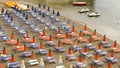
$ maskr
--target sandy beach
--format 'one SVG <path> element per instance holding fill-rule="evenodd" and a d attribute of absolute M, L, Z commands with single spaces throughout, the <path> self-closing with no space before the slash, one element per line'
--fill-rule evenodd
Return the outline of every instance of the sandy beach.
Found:
<path fill-rule="evenodd" d="M 5 46 L 7 50 L 7 54 L 11 54 L 14 53 L 15 55 L 15 60 L 19 62 L 21 62 L 21 60 L 25 60 L 26 64 L 26 68 L 39 68 L 39 65 L 31 66 L 28 65 L 27 62 L 30 58 L 29 57 L 27 58 L 22 57 L 19 52 L 15 52 L 15 50 L 14 50 L 12 45 L 7 45 L 5 41 L 0 40 L 1 44 L 0 47 L 1 45 L 0 49 L 1 49 Z M 70 46 L 70 45 L 61 44 L 62 47 L 66 49 L 66 52 L 64 53 L 60 53 L 56 52 L 54 48 L 53 47 L 49 47 L 48 44 L 47 46 L 45 41 L 43 41 L 44 46 L 42 47 L 45 48 L 47 51 L 49 48 L 52 49 L 53 56 L 54 56 L 57 60 L 59 55 L 61 55 L 62 56 L 64 61 L 62 62 L 64 62 L 63 65 L 65 65 L 65 68 L 69 68 L 69 65 L 72 64 L 74 64 L 72 63 L 76 61 L 69 61 L 64 58 L 65 55 L 67 51 Z M 23 29 L 27 29 L 29 33 L 30 37 L 35 36 L 36 40 L 37 38 L 37 43 L 40 43 L 40 39 L 38 38 L 38 34 L 33 31 L 29 26 L 30 25 L 27 25 L 18 17 L 13 13 L 13 10 L 11 10 L 11 14 L 13 17 L 14 19 L 13 20 L 15 23 L 17 19 L 18 21 L 18 23 L 23 25 Z M 16 31 L 6 24 L 6 22 L 2 17 L 0 14 L 0 21 L 1 19 L 0 25 L 7 30 L 7 35 L 10 36 L 13 31 L 14 34 L 16 39 L 18 38 L 20 39 L 20 45 L 22 45 L 25 43 L 21 41 L 22 40 L 21 36 L 22 37 L 18 32 L 19 31 Z M 66 19 L 68 18 L 71 22 L 74 22 L 75 28 L 75 32 L 79 33 L 79 31 L 83 29 L 84 25 L 81 21 L 81 23 L 78 23 L 78 21 L 73 21 L 70 17 L 66 17 Z M 33 49 L 29 47 L 29 43 L 25 44 L 27 45 L 29 51 L 34 51 L 35 56 L 35 60 L 36 58 L 39 62 L 40 60 L 40 58 L 47 56 L 45 55 L 41 55 L 37 54 L 37 50 L 35 49 Z M 37 24 L 38 24 L 39 28 L 40 26 L 41 28 L 42 24 L 40 24 L 40 22 L 34 18 L 32 16 L 30 13 L 25 12 L 28 16 L 29 17 L 28 20 Z M 110 52 L 108 50 L 111 48 L 104 48 L 102 49 L 106 51 L 109 53 L 105 56 L 99 56 L 99 59 L 104 62 L 105 60 L 103 59 L 106 57 L 110 57 Z M 85 68 L 90 68 L 90 64 L 91 60 L 95 59 L 94 58 L 94 56 L 91 58 L 86 60 L 84 59 L 83 58 L 83 62 L 87 64 L 87 67 Z M 57 61 L 54 65 L 54 63 L 52 64 L 45 63 L 45 68 L 55 68 L 56 64 L 57 66 Z M 47 30 L 46 28 L 46 33 L 49 37 L 50 34 L 52 34 L 52 36 L 54 36 L 55 33 L 49 28 Z M 69 25 L 72 29 L 72 23 L 71 24 L 67 24 L 67 19 L 66 21 L 63 21 L 64 18 L 62 17 L 64 16 L 61 12 L 61 16 L 58 18 L 64 22 L 66 22 L 67 27 Z M 87 42 L 85 43 L 79 43 L 80 48 L 81 47 L 85 47 L 83 46 L 88 43 L 89 36 L 84 36 L 87 40 Z M 97 47 L 99 42 L 100 41 L 93 41 L 92 44 Z M 114 40 L 107 38 L 107 42 L 111 43 L 113 46 L 113 42 Z M 115 59 L 116 57 L 119 61 L 120 57 L 119 53 L 117 53 L 116 55 L 115 53 Z M 104 67 L 94 67 L 97 68 L 107 68 L 107 63 L 105 62 L 106 63 L 102 66 Z M 115 64 L 112 64 L 112 67 L 115 68 L 115 67 L 118 68 L 118 66 L 119 62 Z M 97 32 L 97 36 L 101 38 L 102 41 L 103 36 L 104 35 L 102 35 L 98 33 Z M 95 53 L 94 50 L 89 50 L 90 53 L 94 55 Z M 30 5 L 34 5 L 37 9 L 38 8 L 36 4 L 36 1 L 34 4 L 29 3 Z M 58 39 L 54 38 L 53 39 L 53 40 L 56 44 L 58 41 Z M 4 62 L 0 61 L 0 63 L 5 64 L 3 65 L 7 66 L 7 62 Z M 88 30 L 93 33 L 93 29 L 92 29 L 88 27 Z M 70 37 L 70 38 L 73 42 L 76 38 Z M 21 3 L 25 3 L 25 4 L 28 2 L 21 2 L 20 0 Z M 78 54 L 75 56 L 77 57 L 80 55 Z M 73 52 L 73 54 L 76 54 L 76 52 Z M 65 34 L 65 30 L 63 33 Z M 49 12 L 52 13 L 52 12 L 53 11 Z M 38 15 L 37 15 L 38 17 L 40 16 Z M 45 21 L 47 19 L 46 17 Z M 55 24 L 54 24 L 55 26 L 57 25 Z M 5 9 L 7 9 L 6 7 Z M 46 9 L 45 11 L 47 11 Z M 72 45 L 74 45 L 73 43 Z M 118 47 L 120 47 L 119 45 Z"/>

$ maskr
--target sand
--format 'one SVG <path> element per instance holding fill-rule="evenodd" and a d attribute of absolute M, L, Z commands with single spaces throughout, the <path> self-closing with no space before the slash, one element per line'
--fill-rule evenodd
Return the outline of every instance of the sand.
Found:
<path fill-rule="evenodd" d="M 7 45 L 5 42 L 5 41 L 0 40 L 1 44 L 0 48 L 3 48 L 5 46 L 7 50 L 7 54 L 11 54 L 14 53 L 15 55 L 15 60 L 19 62 L 21 62 L 21 60 L 25 60 L 26 64 L 26 68 L 39 68 L 39 65 L 31 66 L 28 65 L 27 62 L 30 58 L 29 57 L 27 58 L 21 57 L 19 52 L 15 52 L 12 45 Z M 5 27 L 7 31 L 7 35 L 10 36 L 13 31 L 15 35 L 15 38 L 19 38 L 20 40 L 22 39 L 20 34 L 9 26 L 7 25 L 6 25 L 5 21 L 1 16 L 0 14 L 0 26 L 1 24 L 4 29 Z M 14 18 L 14 23 L 17 18 L 18 22 L 22 24 L 24 29 L 28 29 L 28 31 L 30 35 L 31 36 L 35 36 L 37 40 L 37 43 L 40 43 L 40 39 L 38 39 L 38 34 L 34 32 L 30 27 L 29 29 L 29 26 L 25 24 L 24 23 L 22 20 L 15 16 L 13 12 L 10 13 L 12 14 Z M 48 50 L 50 48 L 52 49 L 53 55 L 57 60 L 58 58 L 58 56 L 61 55 L 64 57 L 66 53 L 67 52 L 63 53 L 60 53 L 56 52 L 54 48 L 53 47 L 49 47 L 49 46 L 45 44 L 45 41 L 43 41 L 44 45 L 44 48 Z M 28 43 L 27 46 L 29 51 L 34 51 L 35 56 L 35 60 L 36 59 L 39 61 L 41 57 L 47 56 L 45 55 L 41 55 L 37 54 L 37 50 L 35 49 L 33 49 L 29 48 Z M 79 23 L 74 21 L 75 27 L 75 32 L 79 33 L 80 30 L 84 28 L 82 27 L 85 26 Z M 40 27 L 41 25 L 34 17 L 33 19 L 31 15 L 27 13 L 29 16 L 29 21 L 34 21 L 34 23 L 37 23 Z M 69 61 L 64 59 L 64 63 L 65 67 L 66 66 L 65 68 L 69 68 L 69 65 L 73 63 L 71 62 L 75 62 L 73 61 Z M 46 63 L 45 66 L 45 68 L 55 68 L 54 66 L 58 65 L 56 64 L 58 63 L 54 64 L 55 63 L 51 64 Z M 94 55 L 92 58 L 88 59 L 87 60 L 87 67 L 85 68 L 90 68 L 89 62 L 90 63 L 93 58 L 94 60 Z M 107 57 L 111 56 L 109 55 L 110 51 L 107 56 L 101 56 L 99 57 L 101 61 L 102 60 L 104 63 L 104 58 Z M 49 29 L 46 30 L 48 36 L 49 35 L 51 34 L 54 35 L 54 33 Z M 69 49 L 67 48 L 71 45 L 66 45 L 62 44 L 61 46 L 65 48 L 67 50 Z M 116 57 L 119 61 L 120 58 L 119 53 L 117 54 L 115 54 L 115 59 Z M 91 44 L 95 44 L 93 45 L 97 46 L 99 42 L 97 41 L 95 41 Z M 112 44 L 113 44 L 113 41 L 108 38 L 107 37 L 107 41 Z M 118 68 L 118 64 L 120 63 L 117 63 L 112 65 L 114 66 L 112 67 L 116 68 L 114 67 Z M 79 46 L 82 46 L 80 47 L 85 46 L 83 45 L 87 43 L 79 43 Z M 0 63 L 5 64 L 3 65 L 7 66 L 7 62 L 4 62 L 0 61 Z M 103 67 L 100 68 L 107 68 L 107 63 L 105 63 Z M 97 33 L 97 36 L 101 37 L 101 40 L 103 35 Z M 57 40 L 59 39 L 53 38 L 53 41 L 57 43 Z M 103 48 L 103 50 L 108 51 L 109 48 L 105 49 L 107 48 Z M 88 51 L 93 54 L 96 53 L 92 50 L 93 51 Z M 83 36 L 87 39 L 89 39 L 89 36 Z M 58 18 L 63 19 L 62 14 L 60 14 L 62 15 Z M 71 28 L 72 24 L 67 24 L 66 22 L 66 25 L 69 25 Z M 74 40 L 76 38 L 70 37 L 70 39 Z M 92 32 L 94 31 L 89 28 L 88 30 Z M 24 43 L 22 42 L 19 44 L 23 45 Z M 83 59 L 84 64 L 85 63 L 85 59 Z M 74 54 L 77 52 L 73 52 Z M 76 55 L 77 57 L 79 56 L 77 55 Z M 36 6 L 35 4 L 34 6 Z M 98 68 L 97 66 L 96 68 Z"/>

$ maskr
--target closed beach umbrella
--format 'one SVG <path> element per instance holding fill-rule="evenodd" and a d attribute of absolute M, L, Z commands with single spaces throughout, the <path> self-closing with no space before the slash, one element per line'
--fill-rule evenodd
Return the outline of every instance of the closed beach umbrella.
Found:
<path fill-rule="evenodd" d="M 98 49 L 101 49 L 102 47 L 101 43 L 98 44 Z"/>
<path fill-rule="evenodd" d="M 41 6 L 40 2 L 38 5 L 39 9 Z"/>
<path fill-rule="evenodd" d="M 28 20 L 28 15 L 26 15 L 25 19 Z"/>
<path fill-rule="evenodd" d="M 42 13 L 42 17 L 45 18 L 45 13 Z"/>
<path fill-rule="evenodd" d="M 34 7 L 34 12 L 37 13 L 36 7 L 35 9 Z"/>
<path fill-rule="evenodd" d="M 95 60 L 98 60 L 99 59 L 98 54 L 97 52 L 95 55 Z"/>
<path fill-rule="evenodd" d="M 43 6 L 43 9 L 47 8 L 46 7 L 45 3 Z"/>
<path fill-rule="evenodd" d="M 40 49 L 43 49 L 43 45 L 41 41 L 40 44 Z"/>
<path fill-rule="evenodd" d="M 6 49 L 7 48 L 3 47 L 3 54 L 6 55 Z"/>
<path fill-rule="evenodd" d="M 4 13 L 4 9 L 3 7 L 1 13 Z"/>
<path fill-rule="evenodd" d="M 11 21 L 13 21 L 13 16 L 11 16 Z"/>
<path fill-rule="evenodd" d="M 55 14 L 54 8 L 52 13 Z"/>
<path fill-rule="evenodd" d="M 8 18 L 10 18 L 10 13 L 8 13 Z"/>
<path fill-rule="evenodd" d="M 54 20 L 53 18 L 51 23 L 54 24 Z"/>
<path fill-rule="evenodd" d="M 117 41 L 115 39 L 114 44 L 114 48 L 118 47 L 117 46 Z"/>
<path fill-rule="evenodd" d="M 27 8 L 29 8 L 29 4 L 27 4 Z"/>
<path fill-rule="evenodd" d="M 108 68 L 112 68 L 112 65 L 110 61 L 108 61 Z"/>
<path fill-rule="evenodd" d="M 50 11 L 50 7 L 48 5 L 48 11 Z"/>
<path fill-rule="evenodd" d="M 41 15 L 41 10 L 39 10 L 39 15 Z"/>
<path fill-rule="evenodd" d="M 68 20 L 68 24 L 70 24 L 70 20 Z"/>
<path fill-rule="evenodd" d="M 71 55 L 72 53 L 72 48 L 70 46 L 68 50 L 68 55 Z"/>
<path fill-rule="evenodd" d="M 90 68 L 94 68 L 94 63 L 91 63 L 91 64 Z"/>
<path fill-rule="evenodd" d="M 36 41 L 35 36 L 33 36 L 33 43 L 37 42 Z"/>
<path fill-rule="evenodd" d="M 58 47 L 61 47 L 61 44 L 59 39 L 58 42 Z"/>
<path fill-rule="evenodd" d="M 12 31 L 11 38 L 12 39 L 14 39 L 14 33 Z"/>
<path fill-rule="evenodd" d="M 72 32 L 74 32 L 75 28 L 74 27 L 74 23 L 72 26 Z"/>
<path fill-rule="evenodd" d="M 25 17 L 25 12 L 23 12 L 23 17 Z"/>
<path fill-rule="evenodd" d="M 57 16 L 60 16 L 60 12 L 58 10 L 57 12 Z"/>
<path fill-rule="evenodd" d="M 32 59 L 34 59 L 34 54 L 32 50 L 32 53 L 30 57 Z"/>
<path fill-rule="evenodd" d="M 34 8 L 32 5 L 32 10 L 33 12 Z"/>
<path fill-rule="evenodd" d="M 52 57 L 52 53 L 51 49 L 49 49 L 48 56 L 48 57 Z"/>
<path fill-rule="evenodd" d="M 28 51 L 27 50 L 26 44 L 24 44 L 24 52 Z"/>
<path fill-rule="evenodd" d="M 80 29 L 79 36 L 80 37 L 84 36 L 83 35 L 81 30 Z"/>
<path fill-rule="evenodd" d="M 14 54 L 12 54 L 11 57 L 10 62 L 15 62 Z"/>
<path fill-rule="evenodd" d="M 8 13 L 8 10 L 6 10 L 5 15 L 9 14 Z"/>
<path fill-rule="evenodd" d="M 17 40 L 16 44 L 18 47 L 20 43 L 18 37 Z"/>
<path fill-rule="evenodd" d="M 106 40 L 106 35 L 104 34 L 103 39 L 104 43 Z"/>
<path fill-rule="evenodd" d="M 78 58 L 78 62 L 81 63 L 82 63 L 82 55 L 80 54 Z"/>

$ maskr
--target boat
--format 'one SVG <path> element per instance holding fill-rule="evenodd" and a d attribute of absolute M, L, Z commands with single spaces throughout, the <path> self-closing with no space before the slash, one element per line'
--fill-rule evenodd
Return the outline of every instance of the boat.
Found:
<path fill-rule="evenodd" d="M 84 8 L 78 11 L 80 13 L 85 13 L 91 11 L 87 8 Z"/>
<path fill-rule="evenodd" d="M 85 6 L 89 3 L 85 2 L 73 2 L 73 5 L 76 6 Z"/>
<path fill-rule="evenodd" d="M 100 16 L 100 14 L 96 12 L 94 12 L 89 14 L 88 13 L 88 17 L 96 17 Z"/>

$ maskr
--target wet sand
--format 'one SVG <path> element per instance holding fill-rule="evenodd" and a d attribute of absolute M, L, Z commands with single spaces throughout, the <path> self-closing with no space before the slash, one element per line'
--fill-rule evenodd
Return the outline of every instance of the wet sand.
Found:
<path fill-rule="evenodd" d="M 3 48 L 1 47 L 6 46 L 7 52 L 7 54 L 10 54 L 15 53 L 15 60 L 20 62 L 22 62 L 20 61 L 24 59 L 26 63 L 28 59 L 29 60 L 31 58 L 25 58 L 21 57 L 19 53 L 18 52 L 16 53 L 11 45 L 6 45 L 4 41 L 0 40 L 2 42 L 1 45 L 0 49 L 1 48 Z M 17 38 L 21 39 L 21 35 L 16 31 L 10 27 L 6 25 L 6 24 L 2 17 L 1 16 L 0 14 L 0 18 L 1 22 L 0 24 L 4 27 L 2 28 L 6 28 L 7 32 L 7 36 L 8 35 L 10 36 L 12 31 L 13 33 L 14 31 L 15 37 L 16 38 Z M 14 23 L 16 19 L 23 25 L 24 25 L 23 27 L 28 29 L 28 31 L 30 35 L 31 36 L 35 36 L 37 40 L 37 43 L 41 43 L 39 42 L 40 40 L 38 38 L 38 34 L 36 33 L 27 26 L 29 25 L 24 24 L 24 22 L 20 19 L 17 17 L 12 13 L 13 17 L 15 18 L 14 21 Z M 45 45 L 45 40 L 44 42 L 44 48 L 48 50 L 50 48 L 52 49 L 53 55 L 56 59 L 57 59 L 59 55 L 62 55 L 63 57 L 63 59 L 66 53 L 59 53 L 55 52 L 53 47 L 49 47 L 48 45 Z M 83 27 L 84 25 L 79 23 L 75 21 L 74 20 L 75 26 L 75 32 L 79 33 L 80 30 L 84 28 Z M 41 55 L 37 54 L 36 49 L 32 49 L 28 47 L 29 52 L 30 51 L 31 51 L 33 50 L 35 54 L 35 58 L 39 61 L 41 57 L 47 56 L 45 55 Z M 72 64 L 73 61 L 69 61 L 64 59 L 64 64 L 66 67 L 64 68 L 69 68 L 69 65 Z M 39 24 L 40 27 L 41 25 L 36 19 L 32 18 L 33 17 L 29 14 L 28 13 L 29 17 L 29 21 L 30 21 L 34 20 L 34 24 L 35 23 Z M 58 63 L 54 64 L 50 64 L 46 63 L 45 65 L 46 67 L 44 68 L 54 68 L 54 66 Z M 94 60 L 94 55 L 92 58 L 87 60 L 88 64 L 86 65 L 89 65 L 85 68 L 89 68 L 90 67 L 89 63 L 90 63 L 93 58 Z M 55 34 L 49 29 L 46 30 L 47 34 L 48 35 L 53 34 L 51 35 Z M 34 66 L 32 66 L 26 65 L 27 68 L 39 68 L 38 65 Z M 63 47 L 67 50 L 70 45 L 66 45 L 62 44 L 62 48 Z M 107 54 L 109 55 L 102 57 L 101 55 L 100 60 L 104 61 L 104 58 L 110 56 L 110 54 Z M 87 44 L 85 43 L 79 43 L 80 48 L 81 47 L 85 45 L 83 44 Z M 112 44 L 113 44 L 113 41 L 109 39 L 107 39 L 108 42 Z M 99 42 L 95 42 L 94 40 L 93 44 L 96 46 L 97 46 Z M 107 68 L 107 63 L 105 63 L 103 67 L 100 68 Z M 119 59 L 120 59 L 119 53 L 118 55 L 117 53 L 115 57 Z M 118 62 L 117 64 L 112 64 L 114 65 L 112 66 L 117 68 L 118 66 Z M 96 35 L 102 38 L 104 36 L 100 34 L 98 34 Z M 7 64 L 7 62 L 3 63 L 5 62 L 0 61 L 2 63 L 6 66 Z M 54 42 L 56 42 L 57 44 L 56 38 L 53 38 Z M 88 51 L 93 54 L 96 52 L 92 51 Z M 108 51 L 109 47 L 108 49 L 104 48 L 103 49 L 103 50 Z M 92 32 L 94 31 L 89 28 L 88 30 Z M 83 36 L 87 39 L 90 37 L 87 36 Z M 69 37 L 73 40 L 76 38 Z M 62 15 L 60 18 L 61 19 L 63 19 Z M 72 26 L 72 24 L 69 24 L 69 26 Z M 21 42 L 21 45 L 23 45 L 23 42 Z M 74 54 L 77 52 L 73 52 Z M 83 62 L 85 62 L 84 60 L 83 58 Z M 68 25 L 67 23 L 66 25 Z M 28 46 L 28 44 L 26 45 Z M 77 54 L 76 56 L 78 56 Z"/>

